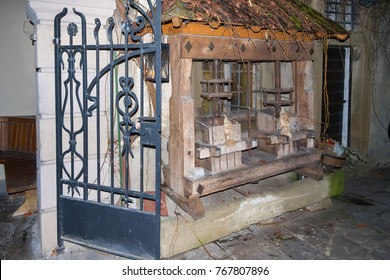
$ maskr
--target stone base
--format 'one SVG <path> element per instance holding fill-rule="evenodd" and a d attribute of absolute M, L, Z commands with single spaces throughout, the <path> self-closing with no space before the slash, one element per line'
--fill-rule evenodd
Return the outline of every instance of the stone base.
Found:
<path fill-rule="evenodd" d="M 334 195 L 335 182 L 343 186 L 343 180 L 336 180 L 332 177 L 336 174 L 327 174 L 322 181 L 317 181 L 308 178 L 290 183 L 284 182 L 284 184 L 277 182 L 267 181 L 267 184 L 257 185 L 252 184 L 208 196 L 202 198 L 206 209 L 205 213 L 205 217 L 198 220 L 193 220 L 190 216 L 183 212 L 179 212 L 176 217 L 171 217 L 163 218 L 161 224 L 161 258 L 168 258 L 180 253 L 190 250 L 228 235 L 232 233 L 248 227 L 249 225 L 268 220 L 279 215 L 318 203 Z M 343 188 L 340 185 L 337 189 Z"/>
<path fill-rule="evenodd" d="M 332 206 L 332 202 L 330 198 L 327 198 L 323 200 L 314 204 L 310 205 L 306 207 L 305 206 L 305 210 L 312 212 L 313 212 L 329 208 Z"/>

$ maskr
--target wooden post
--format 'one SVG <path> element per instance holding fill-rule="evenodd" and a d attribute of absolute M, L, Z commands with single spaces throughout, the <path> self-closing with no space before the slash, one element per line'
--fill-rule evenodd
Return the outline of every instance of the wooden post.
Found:
<path fill-rule="evenodd" d="M 313 120 L 314 116 L 313 111 L 313 105 L 314 95 L 312 83 L 313 83 L 313 72 L 312 61 L 306 60 L 301 61 L 294 61 L 295 71 L 294 69 L 295 82 L 294 86 L 295 90 L 295 94 L 296 113 L 298 117 L 299 127 L 306 129 L 313 129 Z"/>
<path fill-rule="evenodd" d="M 185 190 L 184 175 L 191 169 L 195 167 L 194 108 L 194 102 L 191 93 L 191 83 L 192 59 L 181 59 L 181 47 L 182 41 L 181 35 L 170 36 L 168 41 L 170 45 L 170 55 L 172 94 L 170 101 L 170 121 L 169 156 L 169 173 L 168 183 L 173 192 L 179 195 L 187 197 L 192 193 Z"/>

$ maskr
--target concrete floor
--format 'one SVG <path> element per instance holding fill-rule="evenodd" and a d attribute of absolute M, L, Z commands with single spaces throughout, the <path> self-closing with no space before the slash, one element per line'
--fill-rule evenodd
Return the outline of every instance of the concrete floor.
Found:
<path fill-rule="evenodd" d="M 169 259 L 240 259 L 277 260 L 292 259 L 296 260 L 317 259 L 352 260 L 350 259 L 371 260 L 390 260 L 390 166 L 384 167 L 378 167 L 365 172 L 362 167 L 346 166 L 345 190 L 343 194 L 329 199 L 332 205 L 327 209 L 315 211 L 301 209 L 284 214 L 269 221 L 251 225 L 245 229 L 190 251 L 175 256 Z M 116 256 L 73 245 L 67 246 L 64 253 L 47 256 L 40 255 L 40 244 L 36 213 L 15 217 L 11 216 L 24 199 L 23 195 L 9 195 L 5 192 L 4 180 L 0 180 L 0 255 L 2 260 L 29 259 L 122 259 Z"/>

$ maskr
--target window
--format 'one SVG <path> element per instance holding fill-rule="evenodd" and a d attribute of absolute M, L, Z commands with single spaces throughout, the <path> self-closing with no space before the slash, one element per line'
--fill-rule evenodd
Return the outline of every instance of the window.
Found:
<path fill-rule="evenodd" d="M 256 102 L 254 101 L 256 89 L 256 85 L 252 85 L 253 77 L 253 67 L 258 63 L 240 62 L 231 62 L 219 61 L 217 64 L 217 74 L 215 71 L 215 62 L 206 61 L 208 62 L 202 62 L 202 80 L 216 79 L 230 81 L 222 84 L 222 88 L 218 90 L 224 97 L 222 98 L 224 110 L 229 116 L 234 115 L 240 115 L 241 111 L 246 112 L 250 109 L 252 110 L 256 110 Z M 203 101 L 203 113 L 211 113 L 211 107 L 209 103 L 209 99 L 205 98 Z M 204 84 L 202 92 L 209 92 L 215 90 Z M 230 93 L 229 98 L 226 98 L 225 93 Z"/>
<path fill-rule="evenodd" d="M 343 26 L 346 30 L 351 31 L 356 30 L 358 23 L 359 14 L 358 5 L 355 5 L 353 0 L 325 0 L 325 16 L 330 19 Z"/>

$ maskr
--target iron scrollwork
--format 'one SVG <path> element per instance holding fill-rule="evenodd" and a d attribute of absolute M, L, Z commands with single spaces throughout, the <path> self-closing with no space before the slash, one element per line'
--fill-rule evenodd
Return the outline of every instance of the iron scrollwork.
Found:
<path fill-rule="evenodd" d="M 122 117 L 123 120 L 119 123 L 121 132 L 122 132 L 124 144 L 122 152 L 122 157 L 127 153 L 134 157 L 131 147 L 131 135 L 139 135 L 139 131 L 137 130 L 136 125 L 131 118 L 137 113 L 139 105 L 137 96 L 131 89 L 133 88 L 134 84 L 133 78 L 129 77 L 121 77 L 119 81 L 122 89 L 117 95 L 116 100 L 116 104 L 118 112 Z M 122 99 L 124 109 L 122 111 L 120 102 Z"/>
<path fill-rule="evenodd" d="M 68 143 L 69 143 L 68 149 L 63 152 L 61 158 L 61 165 L 63 170 L 72 183 L 68 184 L 67 190 L 73 197 L 76 192 L 79 196 L 80 193 L 75 183 L 81 178 L 84 173 L 84 157 L 77 150 L 77 137 L 83 133 L 84 129 L 84 123 L 78 129 L 72 117 L 68 125 L 66 125 L 64 119 L 66 110 L 69 109 L 69 114 L 74 115 L 76 109 L 79 113 L 83 113 L 83 97 L 80 91 L 81 82 L 76 77 L 76 55 L 80 54 L 80 67 L 82 67 L 84 60 L 82 49 L 73 45 L 73 38 L 78 34 L 78 27 L 74 22 L 68 24 L 67 30 L 70 40 L 70 49 L 63 49 L 61 53 L 61 64 L 64 65 L 63 58 L 63 54 L 68 54 L 67 62 L 68 74 L 67 78 L 63 83 L 65 92 L 64 93 L 64 97 L 61 108 L 62 122 L 61 122 L 63 130 L 68 134 L 69 139 Z M 70 161 L 70 171 L 65 164 L 65 159 L 69 157 Z M 75 165 L 75 161 L 79 161 L 82 165 L 77 172 Z"/>
<path fill-rule="evenodd" d="M 138 98 L 132 90 L 134 86 L 134 79 L 128 75 L 128 67 L 129 61 L 132 57 L 131 51 L 128 48 L 129 42 L 137 42 L 141 45 L 143 44 L 142 37 L 137 34 L 145 28 L 145 18 L 142 16 L 137 16 L 134 22 L 129 18 L 129 11 L 130 7 L 128 2 L 126 5 L 126 17 L 124 22 L 122 22 L 122 32 L 124 36 L 125 44 L 125 76 L 119 77 L 119 83 L 122 90 L 116 94 L 116 105 L 118 113 L 122 116 L 122 120 L 119 124 L 120 130 L 122 134 L 123 142 L 122 157 L 129 153 L 134 159 L 134 154 L 131 147 L 131 136 L 140 134 L 134 121 L 132 121 L 132 117 L 138 112 L 139 104 Z"/>

